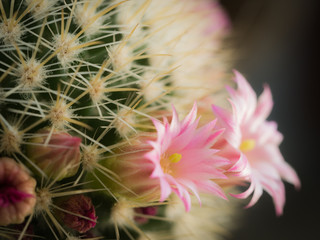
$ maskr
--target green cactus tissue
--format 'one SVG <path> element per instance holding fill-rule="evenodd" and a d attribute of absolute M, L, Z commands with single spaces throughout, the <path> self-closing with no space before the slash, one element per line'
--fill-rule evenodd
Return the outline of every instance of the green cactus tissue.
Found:
<path fill-rule="evenodd" d="M 214 0 L 47 0 L 0 0 L 0 239 L 119 239 L 223 239 L 239 206 L 234 203 L 253 194 L 248 206 L 254 205 L 265 191 L 273 198 L 276 214 L 282 215 L 285 199 L 284 179 L 298 188 L 301 184 L 295 171 L 283 158 L 279 150 L 282 137 L 275 123 L 267 120 L 273 105 L 271 90 L 267 85 L 258 98 L 246 79 L 237 71 L 231 72 L 230 50 L 223 44 L 231 30 L 227 16 L 218 2 Z"/>

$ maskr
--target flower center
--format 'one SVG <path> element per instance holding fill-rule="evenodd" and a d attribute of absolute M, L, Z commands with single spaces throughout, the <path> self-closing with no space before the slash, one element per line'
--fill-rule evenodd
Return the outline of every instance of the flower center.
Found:
<path fill-rule="evenodd" d="M 239 146 L 241 147 L 239 147 L 242 152 L 246 152 L 250 151 L 254 148 L 256 143 L 254 139 L 249 139 L 242 141 L 241 145 Z"/>
<path fill-rule="evenodd" d="M 163 172 L 172 175 L 174 171 L 174 170 L 172 165 L 179 162 L 181 160 L 182 156 L 181 154 L 175 153 L 173 154 L 171 154 L 168 158 L 165 154 L 162 158 L 161 157 L 160 164 L 162 168 Z"/>
<path fill-rule="evenodd" d="M 182 156 L 181 154 L 175 153 L 171 155 L 170 155 L 168 159 L 171 163 L 177 163 L 181 160 Z"/>

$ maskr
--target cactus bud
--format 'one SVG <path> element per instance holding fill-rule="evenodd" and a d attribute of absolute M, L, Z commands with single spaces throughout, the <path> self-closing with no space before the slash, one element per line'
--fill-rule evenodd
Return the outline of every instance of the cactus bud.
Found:
<path fill-rule="evenodd" d="M 148 216 L 155 216 L 157 213 L 158 208 L 154 206 L 149 206 L 147 207 L 139 207 L 134 209 L 136 217 L 135 215 L 134 219 L 135 221 L 140 224 L 144 224 L 148 222 Z"/>
<path fill-rule="evenodd" d="M 0 226 L 5 226 L 11 224 L 18 224 L 22 223 L 27 215 L 31 214 L 34 208 L 36 201 L 34 190 L 36 185 L 36 181 L 31 177 L 29 175 L 22 166 L 21 166 L 12 159 L 3 156 L 0 160 Z"/>
<path fill-rule="evenodd" d="M 78 169 L 81 156 L 80 155 L 80 148 L 81 138 L 72 136 L 66 132 L 54 131 L 50 136 L 50 132 L 48 129 L 44 129 L 39 131 L 36 137 L 31 138 L 30 143 L 27 149 L 27 153 L 28 157 L 44 171 L 49 177 L 56 178 L 59 180 L 63 179 L 63 178 L 72 176 L 76 173 Z"/>
<path fill-rule="evenodd" d="M 95 227 L 97 218 L 95 213 L 95 209 L 90 198 L 86 196 L 82 195 L 75 195 L 60 204 L 60 208 L 64 211 L 59 211 L 58 215 L 59 215 L 64 224 L 70 228 L 79 232 L 80 233 L 84 233 Z"/>

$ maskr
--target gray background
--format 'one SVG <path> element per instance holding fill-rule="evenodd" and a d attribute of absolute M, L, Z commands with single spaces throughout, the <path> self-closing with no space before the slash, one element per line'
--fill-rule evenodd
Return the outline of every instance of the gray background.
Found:
<path fill-rule="evenodd" d="M 265 82 L 271 87 L 275 104 L 270 119 L 278 121 L 278 128 L 284 135 L 284 140 L 280 147 L 285 158 L 297 171 L 302 183 L 302 189 L 297 192 L 292 185 L 286 184 L 286 196 L 287 200 L 284 210 L 284 215 L 276 218 L 272 200 L 268 195 L 264 194 L 259 202 L 253 207 L 243 211 L 243 217 L 239 219 L 237 224 L 238 228 L 232 232 L 233 240 L 279 240 L 320 239 L 320 214 L 319 199 L 320 183 L 319 179 L 320 173 L 318 169 L 320 143 L 319 116 L 315 115 L 320 111 L 319 98 L 320 94 L 319 75 L 319 46 L 320 42 L 318 37 L 320 26 L 318 19 L 320 1 L 314 0 L 223 0 L 222 2 L 231 17 L 235 31 L 231 44 L 237 52 L 236 68 L 245 75 L 259 95 Z"/>

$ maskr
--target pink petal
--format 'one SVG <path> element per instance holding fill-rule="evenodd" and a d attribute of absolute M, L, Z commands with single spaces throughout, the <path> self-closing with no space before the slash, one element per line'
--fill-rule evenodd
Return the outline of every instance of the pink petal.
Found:
<path fill-rule="evenodd" d="M 241 177 L 250 176 L 251 172 L 251 169 L 249 163 L 248 165 L 248 160 L 246 156 L 242 153 L 240 153 L 239 158 L 234 165 L 227 170 L 227 172 L 231 172 L 234 173 L 235 176 Z"/>
<path fill-rule="evenodd" d="M 265 85 L 263 93 L 259 96 L 258 103 L 254 113 L 253 125 L 252 128 L 256 128 L 269 116 L 271 111 L 273 107 L 273 103 L 271 91 L 268 85 Z"/>
<path fill-rule="evenodd" d="M 166 200 L 171 193 L 172 191 L 171 187 L 167 181 L 163 178 L 160 178 L 160 182 L 161 192 L 160 200 L 161 202 Z"/>
<path fill-rule="evenodd" d="M 173 136 L 177 136 L 180 131 L 180 124 L 178 115 L 175 108 L 174 107 L 173 105 L 172 108 L 173 113 L 171 122 L 170 127 L 170 132 L 172 135 Z"/>
<path fill-rule="evenodd" d="M 185 117 L 181 124 L 181 131 L 184 131 L 185 129 L 186 128 L 195 121 L 197 114 L 197 106 L 196 102 L 195 102 L 192 109 L 189 114 Z"/>
<path fill-rule="evenodd" d="M 240 133 L 233 115 L 228 111 L 217 106 L 213 105 L 212 110 L 219 120 L 219 124 L 224 128 L 226 129 L 224 135 L 224 137 L 232 146 L 237 147 L 240 145 L 241 139 L 241 135 Z"/>

